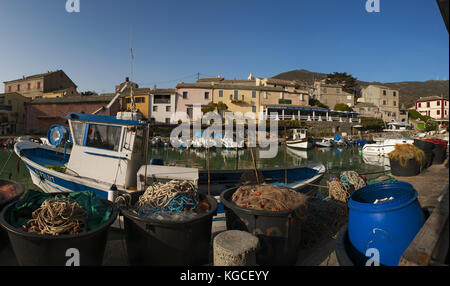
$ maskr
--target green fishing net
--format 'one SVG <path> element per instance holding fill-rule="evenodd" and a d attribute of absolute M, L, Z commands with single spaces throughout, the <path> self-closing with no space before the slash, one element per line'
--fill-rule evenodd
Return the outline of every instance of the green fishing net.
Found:
<path fill-rule="evenodd" d="M 98 195 L 91 191 L 71 192 L 72 193 L 54 195 L 34 190 L 29 190 L 22 195 L 22 196 L 16 203 L 9 216 L 9 223 L 13 226 L 19 228 L 27 224 L 28 221 L 32 219 L 32 212 L 39 208 L 46 199 L 57 198 L 62 198 L 71 199 L 75 201 L 87 211 L 88 215 L 88 220 L 86 224 L 86 231 L 90 231 L 99 227 L 109 220 L 112 212 L 111 208 L 103 203 Z"/>

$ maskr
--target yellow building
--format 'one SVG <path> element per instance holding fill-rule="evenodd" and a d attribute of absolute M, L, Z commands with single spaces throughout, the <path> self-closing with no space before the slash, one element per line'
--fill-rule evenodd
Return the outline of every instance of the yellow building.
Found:
<path fill-rule="evenodd" d="M 44 98 L 61 98 L 67 96 L 78 96 L 80 95 L 77 91 L 75 87 L 70 87 L 68 88 L 59 90 L 48 92 L 44 92 L 42 96 Z"/>
<path fill-rule="evenodd" d="M 150 108 L 151 102 L 151 90 L 147 88 L 136 88 L 138 89 L 133 89 L 133 96 L 134 98 L 137 111 L 141 112 L 143 116 L 144 119 L 149 119 L 149 114 L 151 114 L 151 106 Z M 131 97 L 128 92 L 128 94 L 123 97 L 124 99 L 123 106 L 125 110 L 130 111 L 131 109 Z"/>

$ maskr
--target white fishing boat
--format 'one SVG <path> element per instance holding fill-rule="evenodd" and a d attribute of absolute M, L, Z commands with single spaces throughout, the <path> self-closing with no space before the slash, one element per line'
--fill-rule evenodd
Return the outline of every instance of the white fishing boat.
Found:
<path fill-rule="evenodd" d="M 14 145 L 15 152 L 25 164 L 29 170 L 33 183 L 43 191 L 47 193 L 81 191 L 92 191 L 104 198 L 114 201 L 120 191 L 125 192 L 131 192 L 142 189 L 142 185 L 137 183 L 142 181 L 142 174 L 146 174 L 147 178 L 163 178 L 170 174 L 171 178 L 198 178 L 198 169 L 147 165 L 148 159 L 145 151 L 148 144 L 148 127 L 147 122 L 140 121 L 138 114 L 129 113 L 118 113 L 117 117 L 94 114 L 70 113 L 67 117 L 70 133 L 62 137 L 49 135 L 49 142 L 55 146 L 41 144 L 30 141 L 20 141 Z M 119 97 L 127 85 L 117 94 L 107 107 L 100 110 L 107 110 Z M 71 143 L 70 153 L 67 148 L 60 148 Z M 51 140 L 55 137 L 59 140 Z"/>
<path fill-rule="evenodd" d="M 411 139 L 401 138 L 399 139 L 385 138 L 377 138 L 373 140 L 377 143 L 371 144 L 365 144 L 363 148 L 362 149 L 362 153 L 368 155 L 386 156 L 395 149 L 395 145 L 400 144 L 413 144 L 415 140 Z"/>
<path fill-rule="evenodd" d="M 286 141 L 286 145 L 291 148 L 302 149 L 310 149 L 314 146 L 312 142 L 308 140 L 307 134 L 307 130 L 305 129 L 293 129 L 292 140 L 288 140 Z"/>
<path fill-rule="evenodd" d="M 315 142 L 315 145 L 319 147 L 330 148 L 334 146 L 334 140 L 331 138 L 324 138 L 319 141 Z"/>

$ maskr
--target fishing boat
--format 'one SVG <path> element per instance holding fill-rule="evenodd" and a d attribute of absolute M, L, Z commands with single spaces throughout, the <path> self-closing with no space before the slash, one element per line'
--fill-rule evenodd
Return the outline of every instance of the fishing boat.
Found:
<path fill-rule="evenodd" d="M 305 129 L 293 129 L 292 140 L 288 140 L 286 141 L 286 145 L 291 148 L 304 149 L 310 149 L 313 147 L 313 143 L 308 139 L 307 134 L 307 130 Z"/>
<path fill-rule="evenodd" d="M 108 116 L 97 114 L 109 109 L 128 85 L 127 83 L 117 94 L 107 106 L 100 109 L 93 114 L 71 113 L 66 116 L 69 125 L 68 132 L 49 133 L 48 139 L 51 145 L 42 144 L 27 140 L 17 142 L 14 147 L 15 152 L 25 164 L 29 170 L 33 183 L 44 192 L 52 193 L 57 192 L 91 191 L 104 198 L 114 201 L 120 192 L 132 192 L 142 190 L 144 184 L 138 185 L 138 181 L 146 183 L 148 178 L 156 179 L 160 178 L 187 179 L 198 176 L 198 169 L 147 165 L 148 159 L 145 151 L 148 144 L 149 133 L 147 121 L 140 121 L 141 115 L 135 112 L 120 112 L 115 116 Z M 53 130 L 62 130 L 66 127 L 61 127 Z"/>
<path fill-rule="evenodd" d="M 413 144 L 414 140 L 412 139 L 400 138 L 391 139 L 393 138 L 374 138 L 375 143 L 373 144 L 365 144 L 362 149 L 362 153 L 368 155 L 386 156 L 395 149 L 395 145 L 400 144 Z"/>
<path fill-rule="evenodd" d="M 324 138 L 319 141 L 316 141 L 315 144 L 317 147 L 330 148 L 334 146 L 334 142 L 332 138 Z"/>
<path fill-rule="evenodd" d="M 311 163 L 301 166 L 281 167 L 261 169 L 258 169 L 258 174 L 261 174 L 264 184 L 274 185 L 288 187 L 302 193 L 306 193 L 312 189 L 314 184 L 318 184 L 325 174 L 326 168 L 322 163 Z M 243 182 L 243 176 L 247 175 L 254 176 L 256 171 L 253 169 L 242 169 L 240 170 L 199 170 L 199 191 L 203 193 L 209 193 L 216 196 L 227 189 L 241 185 Z"/>

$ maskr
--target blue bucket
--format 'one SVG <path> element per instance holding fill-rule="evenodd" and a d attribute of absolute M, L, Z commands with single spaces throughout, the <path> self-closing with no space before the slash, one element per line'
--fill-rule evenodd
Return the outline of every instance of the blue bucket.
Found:
<path fill-rule="evenodd" d="M 349 210 L 348 229 L 348 236 L 353 249 L 353 257 L 360 265 L 364 265 L 367 260 L 366 253 L 370 253 L 371 258 L 377 258 L 372 254 L 377 251 L 380 265 L 393 266 L 398 265 L 399 261 L 401 257 L 423 225 L 425 220 L 419 203 L 417 198 L 418 194 L 411 184 L 405 182 L 395 181 L 393 182 L 385 182 L 369 185 L 358 190 L 353 193 L 348 203 Z M 375 204 L 375 200 L 379 200 L 392 197 L 395 199 Z"/>

